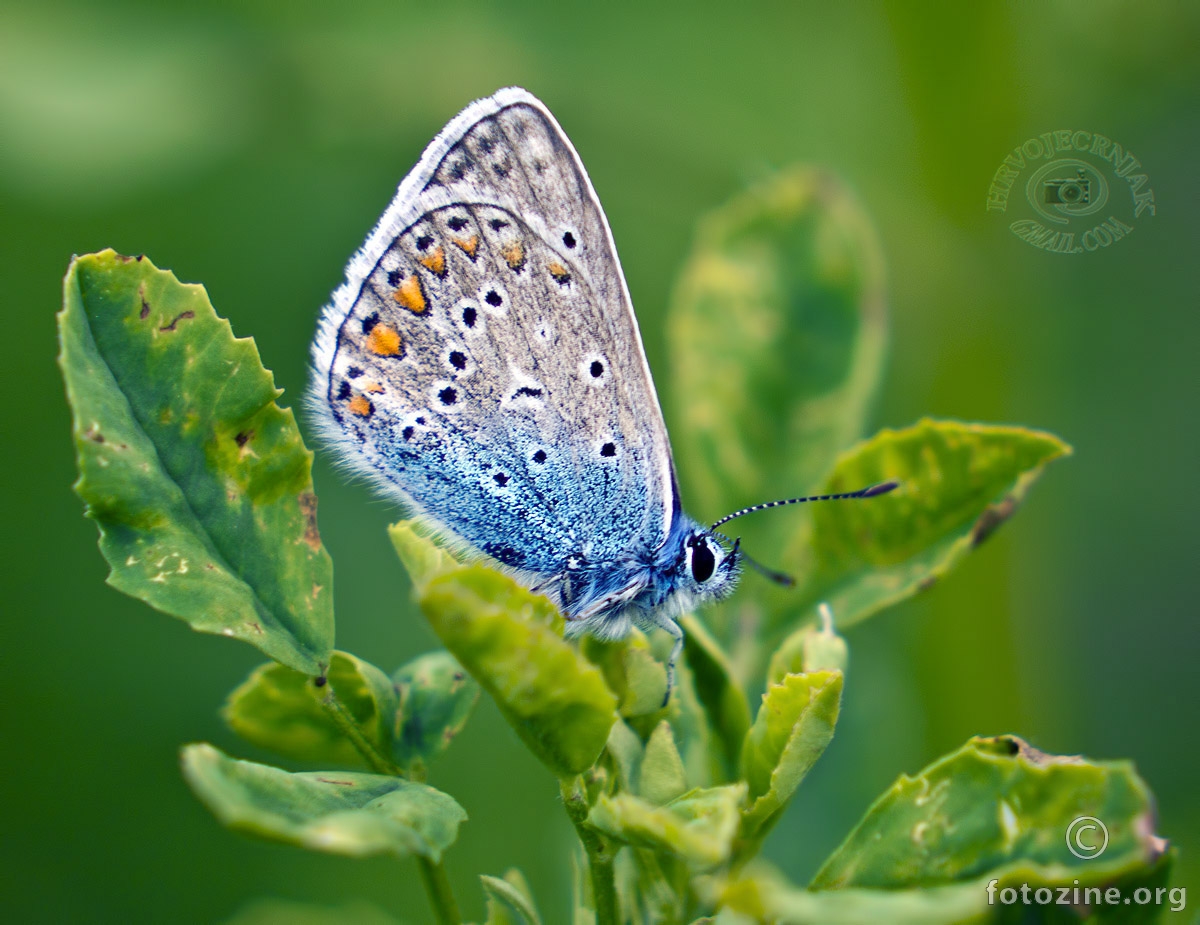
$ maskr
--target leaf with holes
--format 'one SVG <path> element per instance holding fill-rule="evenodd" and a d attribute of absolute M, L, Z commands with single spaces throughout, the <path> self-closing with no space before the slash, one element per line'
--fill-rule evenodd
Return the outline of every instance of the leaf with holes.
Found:
<path fill-rule="evenodd" d="M 318 688 L 304 674 L 274 662 L 258 667 L 229 697 L 222 711 L 226 723 L 246 741 L 292 759 L 320 764 L 357 767 L 363 764 L 362 756 L 334 721 L 319 701 L 329 690 Z M 334 651 L 327 674 L 328 683 L 368 740 L 384 755 L 390 750 L 397 699 L 390 679 L 380 669 L 347 653 Z"/>
<path fill-rule="evenodd" d="M 810 888 L 820 890 L 860 887 L 902 889 L 986 877 L 1002 877 L 1015 865 L 1051 882 L 1097 884 L 1120 877 L 1152 873 L 1163 859 L 1167 843 L 1154 834 L 1154 804 L 1148 788 L 1128 762 L 1091 762 L 1076 756 L 1051 756 L 1012 736 L 971 739 L 963 748 L 936 761 L 914 777 L 902 776 L 877 801 L 815 876 Z M 1084 855 L 1107 839 L 1107 845 L 1091 857 L 1079 858 L 1069 842 L 1074 836 Z M 1107 830 L 1077 828 L 1098 819 Z"/>
<path fill-rule="evenodd" d="M 697 509 L 717 515 L 778 496 L 780 492 L 804 493 L 826 474 L 836 454 L 861 435 L 868 403 L 878 383 L 887 336 L 882 257 L 872 224 L 850 193 L 827 172 L 795 166 L 748 190 L 707 216 L 699 227 L 692 253 L 675 287 L 668 318 L 675 394 L 682 397 L 672 435 L 682 479 Z M 786 519 L 761 518 L 744 523 L 750 549 L 776 549 L 787 532 Z"/>
<path fill-rule="evenodd" d="M 806 558 L 797 589 L 771 595 L 775 627 L 794 617 L 813 614 L 819 601 L 830 603 L 839 627 L 848 626 L 933 585 L 1011 516 L 1048 463 L 1070 454 L 1071 448 L 1053 435 L 1027 428 L 925 420 L 908 429 L 883 431 L 841 455 L 822 493 L 838 493 L 893 479 L 901 483 L 897 490 L 879 497 L 812 505 L 806 524 L 794 537 L 790 558 Z"/>
<path fill-rule="evenodd" d="M 228 322 L 216 315 L 202 287 L 182 284 L 144 258 L 123 258 L 110 250 L 73 260 L 64 282 L 64 308 L 59 315 L 60 361 L 70 403 L 80 476 L 75 488 L 100 529 L 100 548 L 111 568 L 108 583 L 201 631 L 237 637 L 254 645 L 275 660 L 309 676 L 319 675 L 328 664 L 333 640 L 332 565 L 317 532 L 310 459 L 290 411 L 278 408 L 271 374 L 263 369 L 253 340 L 234 338 Z"/>
<path fill-rule="evenodd" d="M 292 773 L 266 765 L 233 759 L 208 744 L 192 744 L 182 750 L 183 773 L 197 795 L 223 824 L 233 829 L 322 852 L 360 857 L 384 853 L 400 856 L 417 855 L 436 861 L 455 840 L 466 813 L 450 796 L 424 784 L 390 776 L 340 771 Z"/>

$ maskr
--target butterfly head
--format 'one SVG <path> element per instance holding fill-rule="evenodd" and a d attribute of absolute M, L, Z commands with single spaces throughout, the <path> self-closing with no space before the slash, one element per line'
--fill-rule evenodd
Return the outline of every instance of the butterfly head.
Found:
<path fill-rule="evenodd" d="M 740 540 L 734 540 L 728 548 L 720 541 L 726 538 L 699 527 L 690 532 L 685 541 L 680 580 L 682 585 L 697 599 L 720 599 L 732 592 L 740 576 L 741 564 Z"/>

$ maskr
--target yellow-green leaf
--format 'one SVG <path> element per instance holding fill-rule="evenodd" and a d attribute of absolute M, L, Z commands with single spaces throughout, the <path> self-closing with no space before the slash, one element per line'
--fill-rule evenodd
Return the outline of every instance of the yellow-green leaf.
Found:
<path fill-rule="evenodd" d="M 664 720 L 655 729 L 646 745 L 640 767 L 638 795 L 649 802 L 658 805 L 666 804 L 680 796 L 688 789 L 682 760 L 675 744 L 670 724 Z"/>
<path fill-rule="evenodd" d="M 698 870 L 710 869 L 728 861 L 738 826 L 740 810 L 746 798 L 746 784 L 739 784 L 691 790 L 664 806 L 659 806 L 626 792 L 600 796 L 589 815 L 588 823 L 603 832 L 629 844 L 661 850 L 679 857 Z"/>
<path fill-rule="evenodd" d="M 533 753 L 558 776 L 578 774 L 596 762 L 616 718 L 616 700 L 606 685 L 600 671 L 580 654 L 579 650 L 562 639 L 563 619 L 545 597 L 531 593 L 507 576 L 482 565 L 453 566 L 441 560 L 437 567 L 438 574 L 424 582 L 417 599 L 432 627 L 457 660 L 493 698 L 503 714 Z M 391 535 L 403 538 L 405 562 L 436 562 L 435 554 L 420 547 L 431 543 L 399 525 Z"/>
<path fill-rule="evenodd" d="M 754 723 L 746 737 L 741 760 L 742 774 L 748 785 L 752 803 L 743 815 L 742 836 L 752 842 L 759 842 L 778 820 L 800 783 L 831 741 L 839 713 L 843 679 L 841 671 L 819 671 L 806 674 L 789 674 L 766 691 Z"/>
<path fill-rule="evenodd" d="M 767 682 L 769 686 L 781 683 L 785 675 L 824 670 L 836 670 L 845 674 L 849 660 L 849 652 L 845 639 L 835 631 L 832 611 L 827 604 L 821 604 L 817 610 L 821 621 L 817 624 L 806 624 L 790 634 L 771 655 L 767 672 Z"/>
<path fill-rule="evenodd" d="M 420 592 L 434 578 L 460 568 L 460 562 L 449 552 L 429 538 L 428 531 L 421 529 L 415 521 L 401 521 L 389 527 L 389 536 L 415 588 Z"/>
<path fill-rule="evenodd" d="M 59 316 L 60 362 L 73 415 L 73 430 L 80 475 L 75 487 L 100 529 L 100 548 L 111 569 L 108 581 L 116 588 L 190 624 L 196 630 L 241 638 L 279 662 L 312 677 L 327 667 L 333 642 L 332 565 L 318 535 L 309 451 L 304 446 L 291 411 L 276 406 L 277 390 L 251 339 L 235 339 L 228 322 L 215 313 L 202 286 L 184 285 L 143 258 L 122 257 L 110 250 L 74 259 L 64 280 L 64 307 Z"/>

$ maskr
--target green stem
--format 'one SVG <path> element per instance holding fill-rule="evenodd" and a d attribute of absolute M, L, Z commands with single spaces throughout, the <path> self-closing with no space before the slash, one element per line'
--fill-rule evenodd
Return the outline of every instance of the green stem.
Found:
<path fill-rule="evenodd" d="M 440 861 L 436 862 L 424 857 L 419 856 L 417 860 L 423 883 L 438 925 L 462 925 L 461 915 L 444 866 Z"/>
<path fill-rule="evenodd" d="M 326 683 L 327 691 L 320 698 L 320 702 L 338 727 L 356 748 L 374 771 L 391 776 L 403 777 L 404 773 L 402 769 L 382 755 L 365 736 L 354 717 L 337 696 L 331 684 Z"/>
<path fill-rule="evenodd" d="M 582 781 L 578 776 L 570 780 L 560 779 L 560 788 L 567 813 L 573 824 L 587 854 L 597 925 L 619 925 L 614 876 L 614 852 L 608 840 L 587 824 L 588 806 Z"/>

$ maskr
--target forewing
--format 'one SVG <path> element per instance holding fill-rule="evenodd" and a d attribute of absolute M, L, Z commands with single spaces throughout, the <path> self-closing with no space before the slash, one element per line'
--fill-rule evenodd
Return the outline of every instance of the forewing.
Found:
<path fill-rule="evenodd" d="M 323 318 L 316 346 L 313 403 L 333 444 L 346 448 L 346 460 L 473 547 L 523 571 L 555 575 L 573 555 L 595 562 L 615 561 L 638 548 L 656 549 L 666 538 L 675 503 L 669 444 L 608 225 L 578 157 L 545 106 L 524 91 L 509 89 L 469 106 L 431 144 L 359 254 Z"/>

